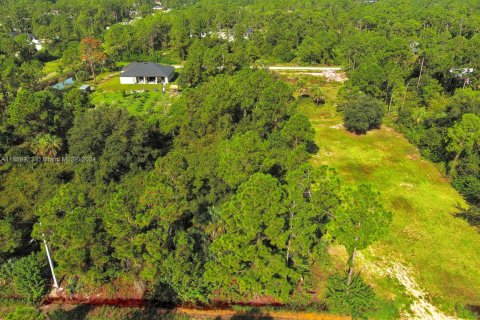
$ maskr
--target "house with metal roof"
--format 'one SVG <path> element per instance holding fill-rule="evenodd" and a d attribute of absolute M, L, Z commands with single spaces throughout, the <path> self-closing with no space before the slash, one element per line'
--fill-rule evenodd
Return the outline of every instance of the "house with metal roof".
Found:
<path fill-rule="evenodd" d="M 175 72 L 174 67 L 151 62 L 133 62 L 125 67 L 121 70 L 120 79 L 120 84 L 168 84 L 173 79 Z"/>

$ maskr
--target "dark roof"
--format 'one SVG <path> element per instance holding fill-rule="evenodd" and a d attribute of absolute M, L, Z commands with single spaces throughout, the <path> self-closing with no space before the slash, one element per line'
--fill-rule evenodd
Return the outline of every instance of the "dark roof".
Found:
<path fill-rule="evenodd" d="M 161 65 L 156 63 L 150 62 L 133 62 L 122 69 L 120 77 L 169 77 L 173 73 L 175 69 L 171 66 Z"/>

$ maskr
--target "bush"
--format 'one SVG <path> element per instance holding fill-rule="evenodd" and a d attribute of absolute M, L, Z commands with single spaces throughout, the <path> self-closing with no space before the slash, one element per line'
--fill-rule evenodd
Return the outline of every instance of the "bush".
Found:
<path fill-rule="evenodd" d="M 46 258 L 38 254 L 32 253 L 32 254 L 15 261 L 10 260 L 3 266 L 0 272 L 0 278 L 6 280 L 10 279 L 15 293 L 21 295 L 26 300 L 32 303 L 38 302 L 47 291 L 48 268 Z"/>
<path fill-rule="evenodd" d="M 77 278 L 73 277 L 69 277 L 67 280 L 66 286 L 65 288 L 67 293 L 70 295 L 77 293 L 81 287 L 80 283 L 79 283 Z"/>
<path fill-rule="evenodd" d="M 369 130 L 380 127 L 384 113 L 383 104 L 378 100 L 363 95 L 353 100 L 347 102 L 344 109 L 344 121 L 346 128 L 350 131 L 357 133 L 365 133 Z"/>
<path fill-rule="evenodd" d="M 366 314 L 374 309 L 375 301 L 375 295 L 372 288 L 363 281 L 361 277 L 357 275 L 353 277 L 350 287 L 347 287 L 347 281 L 348 275 L 343 275 L 337 274 L 330 277 L 327 284 L 326 302 L 330 311 L 334 313 L 351 315 L 353 319 L 366 319 Z"/>
<path fill-rule="evenodd" d="M 75 76 L 78 81 L 87 81 L 89 78 L 89 76 L 87 72 L 83 71 L 78 71 Z"/>

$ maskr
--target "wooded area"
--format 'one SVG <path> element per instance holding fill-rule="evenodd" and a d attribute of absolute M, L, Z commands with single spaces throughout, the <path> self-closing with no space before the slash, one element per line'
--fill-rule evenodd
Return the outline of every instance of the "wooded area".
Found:
<path fill-rule="evenodd" d="M 349 185 L 330 167 L 312 165 L 312 156 L 320 151 L 314 142 L 315 132 L 309 119 L 297 110 L 299 91 L 305 91 L 319 109 L 325 101 L 321 89 L 304 84 L 290 85 L 262 67 L 275 64 L 340 65 L 350 78 L 340 90 L 338 110 L 344 114 L 345 129 L 361 135 L 386 123 L 404 134 L 425 156 L 436 164 L 471 206 L 460 214 L 473 225 L 480 226 L 480 2 L 473 0 L 412 1 L 298 0 L 162 0 L 162 10 L 153 10 L 155 4 L 148 0 L 46 1 L 0 0 L 0 150 L 2 155 L 0 187 L 0 302 L 23 300 L 35 304 L 49 291 L 49 275 L 43 245 L 44 238 L 52 249 L 57 275 L 71 295 L 122 279 L 141 286 L 144 297 L 176 303 L 247 302 L 265 298 L 297 308 L 308 308 L 369 318 L 383 303 L 355 270 L 356 254 L 387 234 L 394 213 L 387 210 L 379 193 L 367 184 Z M 51 89 L 53 83 L 70 78 L 95 85 L 127 62 L 146 61 L 184 65 L 177 78 L 182 92 L 165 111 L 134 114 L 116 102 L 99 104 L 76 86 L 63 90 Z M 345 246 L 349 259 L 346 272 L 335 270 L 327 249 L 332 242 Z M 31 35 L 42 42 L 42 50 L 36 50 Z M 326 276 L 319 286 L 318 272 Z M 53 62 L 55 69 L 46 71 Z"/>

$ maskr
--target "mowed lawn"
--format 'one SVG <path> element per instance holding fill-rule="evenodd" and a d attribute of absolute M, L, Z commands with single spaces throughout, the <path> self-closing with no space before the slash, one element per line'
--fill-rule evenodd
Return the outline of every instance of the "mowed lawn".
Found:
<path fill-rule="evenodd" d="M 365 250 L 364 255 L 371 260 L 395 259 L 410 268 L 418 284 L 428 292 L 435 302 L 451 311 L 456 303 L 463 304 L 480 305 L 480 234 L 463 220 L 453 216 L 465 203 L 434 164 L 422 158 L 417 149 L 406 140 L 402 135 L 387 127 L 372 131 L 365 135 L 354 135 L 342 128 L 342 116 L 336 113 L 332 101 L 325 106 L 317 107 L 308 100 L 300 100 L 298 109 L 310 118 L 316 130 L 316 142 L 320 150 L 313 160 L 318 165 L 326 164 L 337 169 L 339 173 L 348 184 L 353 185 L 363 182 L 368 182 L 381 192 L 387 206 L 395 214 L 390 234 L 383 240 L 372 246 L 372 250 Z M 378 279 L 376 285 L 379 291 L 386 293 L 399 290 L 387 287 L 393 283 Z M 327 96 L 331 97 L 335 95 L 335 89 L 328 88 Z"/>
<path fill-rule="evenodd" d="M 132 114 L 146 117 L 150 119 L 156 119 L 163 116 L 170 106 L 178 97 L 178 95 L 172 94 L 169 89 L 170 85 L 167 85 L 167 91 L 164 95 L 162 92 L 162 85 L 141 84 L 125 85 L 120 84 L 119 73 L 113 73 L 100 76 L 97 85 L 92 84 L 96 89 L 92 95 L 92 101 L 95 106 L 109 105 L 127 109 Z M 132 92 L 134 91 L 145 91 L 143 92 Z"/>

